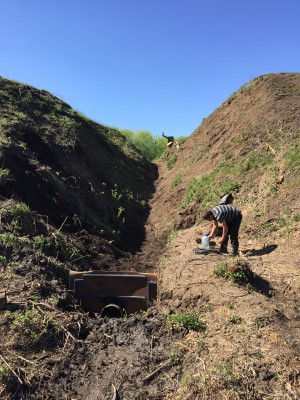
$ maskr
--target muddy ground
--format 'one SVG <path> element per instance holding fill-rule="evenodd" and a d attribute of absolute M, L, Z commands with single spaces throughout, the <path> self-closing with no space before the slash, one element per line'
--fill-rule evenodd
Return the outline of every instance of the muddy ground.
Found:
<path fill-rule="evenodd" d="M 148 240 L 144 244 L 144 251 L 137 258 L 126 260 L 126 269 L 141 267 L 144 257 L 148 262 L 148 271 L 151 261 L 158 275 L 159 289 L 158 301 L 147 312 L 120 319 L 102 319 L 95 315 L 84 315 L 82 320 L 84 335 L 80 340 L 67 336 L 68 342 L 62 345 L 59 352 L 59 361 L 49 373 L 49 380 L 40 384 L 35 394 L 28 397 L 34 399 L 90 399 L 109 400 L 118 398 L 128 400 L 153 399 L 299 399 L 299 256 L 298 241 L 299 231 L 295 231 L 287 241 L 276 233 L 266 241 L 254 240 L 241 231 L 241 246 L 239 260 L 248 264 L 254 274 L 250 286 L 241 286 L 214 275 L 214 269 L 221 263 L 234 263 L 230 256 L 216 254 L 200 255 L 192 251 L 200 245 L 195 241 L 199 231 L 208 230 L 207 224 L 183 229 L 171 240 L 157 260 L 159 246 L 153 239 L 154 227 L 149 223 Z M 174 313 L 199 316 L 203 325 L 201 330 L 186 329 L 182 326 L 172 324 L 169 316 Z"/>

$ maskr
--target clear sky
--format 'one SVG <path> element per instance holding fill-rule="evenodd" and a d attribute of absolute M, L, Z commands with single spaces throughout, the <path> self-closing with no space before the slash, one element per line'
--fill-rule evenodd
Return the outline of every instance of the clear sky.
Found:
<path fill-rule="evenodd" d="M 203 118 L 207 117 L 234 92 L 251 80 L 263 74 L 283 72 L 300 72 L 300 0 L 0 0 L 0 76 L 22 82 L 51 92 L 85 115 L 102 124 L 123 129 L 150 131 L 155 136 L 164 131 L 166 135 L 189 136 L 201 123 Z"/>

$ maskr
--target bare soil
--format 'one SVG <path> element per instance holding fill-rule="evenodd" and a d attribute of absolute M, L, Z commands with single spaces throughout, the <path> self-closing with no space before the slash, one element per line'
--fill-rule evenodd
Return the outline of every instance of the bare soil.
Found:
<path fill-rule="evenodd" d="M 149 213 L 141 235 L 133 235 L 138 251 L 127 252 L 111 244 L 87 225 L 79 228 L 68 226 L 69 241 L 86 252 L 86 263 L 80 264 L 80 268 L 158 272 L 158 299 L 147 312 L 119 318 L 101 318 L 96 314 L 82 310 L 67 290 L 67 273 L 75 264 L 59 258 L 52 252 L 47 255 L 24 249 L 29 233 L 24 232 L 24 246 L 8 254 L 9 248 L 4 249 L 8 264 L 1 261 L 2 286 L 8 289 L 8 304 L 1 310 L 0 329 L 3 340 L 0 346 L 0 399 L 124 400 L 257 399 L 278 399 L 295 400 L 300 398 L 299 317 L 299 267 L 300 263 L 299 236 L 299 164 L 287 164 L 286 154 L 291 145 L 299 146 L 300 113 L 299 101 L 300 75 L 282 75 L 253 81 L 236 93 L 207 119 L 179 149 L 172 147 L 157 164 L 158 178 L 147 194 L 151 199 Z M 180 207 L 190 182 L 212 172 L 224 158 L 236 170 L 254 148 L 258 151 L 259 159 L 272 156 L 272 164 L 244 165 L 234 177 L 240 185 L 234 196 L 234 205 L 242 210 L 244 216 L 240 234 L 240 262 L 248 265 L 253 274 L 250 285 L 239 285 L 216 275 L 214 270 L 224 262 L 233 267 L 236 259 L 214 252 L 204 255 L 194 253 L 201 232 L 210 230 L 210 226 L 199 219 L 205 204 L 204 195 L 192 198 L 187 207 Z M 48 227 L 45 215 L 40 212 L 33 215 L 35 235 L 44 232 L 53 243 L 53 251 L 63 221 L 61 214 L 59 224 Z M 172 324 L 173 314 L 191 318 L 196 315 L 201 323 L 201 330 L 192 325 Z M 214 175 L 215 200 L 223 183 L 232 179 L 232 174 Z M 149 179 L 153 182 L 156 170 L 149 168 Z M 76 201 L 72 198 L 73 212 L 78 210 Z M 15 318 L 21 312 L 24 320 Z M 167 162 L 175 159 L 172 168 Z M 3 210 L 2 215 L 4 223 L 6 215 Z M 25 312 L 30 318 L 24 321 Z"/>

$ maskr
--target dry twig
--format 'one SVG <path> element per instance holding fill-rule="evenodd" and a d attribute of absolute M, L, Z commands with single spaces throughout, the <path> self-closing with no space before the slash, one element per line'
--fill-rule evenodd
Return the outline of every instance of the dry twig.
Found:
<path fill-rule="evenodd" d="M 1 359 L 13 374 L 16 377 L 20 384 L 23 384 L 23 382 L 19 376 L 10 365 L 2 355 L 0 353 L 0 357 Z"/>

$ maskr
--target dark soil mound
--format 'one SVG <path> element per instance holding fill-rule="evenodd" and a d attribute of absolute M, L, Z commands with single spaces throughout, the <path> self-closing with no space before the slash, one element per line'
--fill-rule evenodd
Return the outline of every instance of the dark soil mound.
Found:
<path fill-rule="evenodd" d="M 127 141 L 125 137 L 115 130 L 95 123 L 80 115 L 63 102 L 46 92 L 0 78 L 0 112 L 2 141 L 1 145 L 2 167 L 2 184 L 0 188 L 0 194 L 6 198 L 14 197 L 48 219 L 49 223 L 59 227 L 63 224 L 63 231 L 76 232 L 81 228 L 108 240 L 114 240 L 120 248 L 133 251 L 138 249 L 144 237 L 144 226 L 149 210 L 148 203 L 154 190 L 154 181 L 156 177 L 156 166 L 147 162 Z"/>

